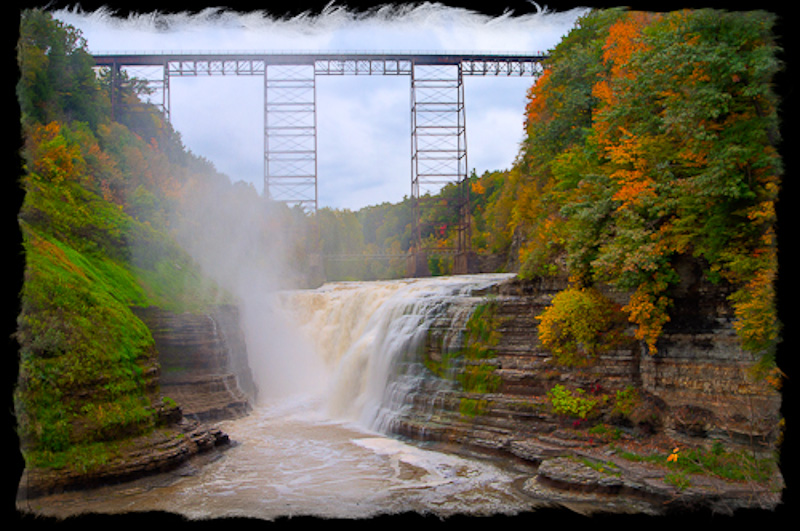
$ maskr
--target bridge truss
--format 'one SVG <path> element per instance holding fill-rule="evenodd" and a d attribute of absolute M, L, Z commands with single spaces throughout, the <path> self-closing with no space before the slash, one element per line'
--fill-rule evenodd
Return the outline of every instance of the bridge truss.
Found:
<path fill-rule="evenodd" d="M 181 53 L 132 53 L 94 54 L 96 66 L 110 68 L 112 112 L 121 104 L 118 94 L 120 71 L 124 68 L 129 76 L 145 81 L 153 92 L 152 102 L 159 106 L 168 120 L 170 116 L 169 82 L 172 77 L 229 76 L 261 76 L 264 81 L 264 195 L 270 199 L 316 212 L 318 206 L 317 161 L 316 76 L 369 75 L 409 76 L 410 80 L 411 138 L 411 195 L 414 213 L 414 245 L 409 261 L 409 274 L 416 277 L 427 274 L 427 253 L 445 253 L 455 255 L 454 274 L 470 273 L 470 229 L 464 76 L 537 76 L 542 72 L 545 56 L 540 54 L 438 53 L 336 53 L 314 52 L 290 53 Z M 431 206 L 431 195 L 449 183 L 458 186 L 457 203 L 451 206 L 458 215 L 456 244 L 451 248 L 426 249 L 423 245 L 423 211 Z"/>

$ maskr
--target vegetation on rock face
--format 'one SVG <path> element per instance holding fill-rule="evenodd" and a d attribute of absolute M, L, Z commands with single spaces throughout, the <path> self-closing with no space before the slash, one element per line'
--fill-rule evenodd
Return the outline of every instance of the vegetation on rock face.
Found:
<path fill-rule="evenodd" d="M 470 395 L 462 398 L 460 408 L 461 414 L 468 417 L 473 417 L 483 412 L 488 405 L 488 400 L 471 396 L 496 392 L 499 388 L 502 379 L 495 373 L 497 367 L 489 361 L 496 357 L 493 347 L 498 344 L 500 319 L 496 314 L 496 303 L 490 300 L 475 307 L 466 323 L 461 348 L 453 352 L 445 353 L 442 360 L 437 362 L 429 358 L 424 359 L 426 367 L 439 377 L 457 381 L 462 391 Z"/>
<path fill-rule="evenodd" d="M 176 311 L 198 311 L 227 297 L 173 239 L 175 207 L 190 190 L 219 184 L 225 179 L 207 162 L 185 151 L 178 136 L 155 109 L 119 113 L 119 122 L 111 121 L 108 76 L 97 76 L 80 32 L 54 19 L 48 12 L 36 9 L 21 12 L 18 54 L 21 75 L 17 87 L 23 136 L 23 174 L 19 182 L 26 195 L 18 215 L 26 262 L 15 337 L 19 345 L 19 374 L 14 396 L 17 428 L 27 466 L 85 468 L 101 464 L 112 454 L 115 441 L 149 432 L 157 425 L 162 406 L 157 387 L 158 362 L 150 330 L 132 313 L 131 307 L 155 305 Z M 121 88 L 125 100 L 137 99 L 133 84 Z"/>
<path fill-rule="evenodd" d="M 542 346 L 552 352 L 557 362 L 569 366 L 580 366 L 588 364 L 598 355 L 617 347 L 623 341 L 625 328 L 625 317 L 618 305 L 611 301 L 594 288 L 573 288 L 560 291 L 554 298 L 550 306 L 536 318 L 540 321 L 538 329 Z"/>
<path fill-rule="evenodd" d="M 580 388 L 572 391 L 557 383 L 548 393 L 548 397 L 554 413 L 569 416 L 578 419 L 587 419 L 594 412 L 595 408 L 598 404 L 598 399 L 587 397 L 586 391 Z"/>

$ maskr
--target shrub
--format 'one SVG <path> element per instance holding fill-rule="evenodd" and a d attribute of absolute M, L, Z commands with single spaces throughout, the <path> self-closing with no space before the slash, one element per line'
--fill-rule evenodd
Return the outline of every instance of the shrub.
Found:
<path fill-rule="evenodd" d="M 582 389 L 577 389 L 573 392 L 567 389 L 560 384 L 556 384 L 547 394 L 549 400 L 555 413 L 581 419 L 587 419 L 593 412 L 598 403 L 598 399 L 586 398 L 586 392 Z"/>
<path fill-rule="evenodd" d="M 641 401 L 638 390 L 632 386 L 628 386 L 623 390 L 617 390 L 613 411 L 613 412 L 625 417 L 629 417 L 634 409 Z"/>
<path fill-rule="evenodd" d="M 557 362 L 567 366 L 581 366 L 589 364 L 595 356 L 617 347 L 623 341 L 626 318 L 618 305 L 593 288 L 579 288 L 573 287 L 562 291 L 555 296 L 550 306 L 536 318 L 539 320 L 538 336 L 542 346 L 552 352 Z"/>

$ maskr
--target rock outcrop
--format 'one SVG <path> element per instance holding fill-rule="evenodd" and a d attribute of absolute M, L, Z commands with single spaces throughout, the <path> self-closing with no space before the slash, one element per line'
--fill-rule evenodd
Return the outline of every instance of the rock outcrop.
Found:
<path fill-rule="evenodd" d="M 780 393 L 749 375 L 753 359 L 739 347 L 724 296 L 701 284 L 680 287 L 675 294 L 674 317 L 665 329 L 654 356 L 635 340 L 602 355 L 587 367 L 575 368 L 556 364 L 550 354 L 539 344 L 536 318 L 549 304 L 553 296 L 568 285 L 562 280 L 539 280 L 535 282 L 508 281 L 487 297 L 466 298 L 449 311 L 451 316 L 466 314 L 463 306 L 492 302 L 498 340 L 491 346 L 494 356 L 478 361 L 464 361 L 444 383 L 433 377 L 421 383 L 412 406 L 393 422 L 394 432 L 418 440 L 440 441 L 446 445 L 511 456 L 540 466 L 538 476 L 527 483 L 530 492 L 560 501 L 576 494 L 607 497 L 598 510 L 613 510 L 607 495 L 623 493 L 653 508 L 680 499 L 669 507 L 702 506 L 714 509 L 773 506 L 779 502 L 783 484 L 779 471 L 770 481 L 728 481 L 701 475 L 676 486 L 668 468 L 618 458 L 628 450 L 661 454 L 665 463 L 673 447 L 740 450 L 767 460 L 776 453 L 779 435 Z M 457 320 L 445 315 L 430 327 L 423 357 L 436 363 L 453 350 L 452 337 L 466 330 L 451 330 Z M 597 402 L 591 415 L 584 419 L 555 412 L 547 393 L 557 384 Z M 476 363 L 492 373 L 496 383 L 491 391 L 469 392 L 458 383 Z M 618 392 L 627 392 L 636 397 L 623 413 L 613 407 Z M 600 473 L 575 458 L 598 464 L 615 461 L 615 471 Z M 611 297 L 624 298 L 623 294 L 609 292 Z"/>
<path fill-rule="evenodd" d="M 160 386 L 161 394 L 173 400 L 179 405 L 184 416 L 202 422 L 215 421 L 240 417 L 248 413 L 256 391 L 247 361 L 247 352 L 239 325 L 237 309 L 232 306 L 219 306 L 210 314 L 173 313 L 156 308 L 137 309 L 136 313 L 150 329 L 155 341 L 161 367 Z"/>
<path fill-rule="evenodd" d="M 151 380 L 154 393 L 160 396 L 155 429 L 148 434 L 115 442 L 104 463 L 87 469 L 72 467 L 68 469 L 25 469 L 18 490 L 18 503 L 41 495 L 67 490 L 87 488 L 134 479 L 174 469 L 196 456 L 225 450 L 233 442 L 214 422 L 241 417 L 248 413 L 256 390 L 247 363 L 247 354 L 235 307 L 222 306 L 210 314 L 173 313 L 157 308 L 135 308 L 135 313 L 151 329 L 158 354 L 158 368 L 154 369 Z"/>
<path fill-rule="evenodd" d="M 132 480 L 150 475 L 173 470 L 195 456 L 224 450 L 231 442 L 226 434 L 217 427 L 206 425 L 184 418 L 177 407 L 165 413 L 173 418 L 148 434 L 117 443 L 112 456 L 102 465 L 85 470 L 75 469 L 27 469 L 23 472 L 17 495 L 18 504 L 24 505 L 26 501 L 44 495 L 70 490 L 83 489 Z"/>

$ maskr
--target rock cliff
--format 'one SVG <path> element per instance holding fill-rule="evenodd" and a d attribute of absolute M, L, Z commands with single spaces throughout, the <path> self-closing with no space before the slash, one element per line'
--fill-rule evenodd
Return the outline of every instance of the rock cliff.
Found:
<path fill-rule="evenodd" d="M 176 314 L 156 308 L 135 308 L 135 313 L 150 328 L 158 354 L 158 367 L 153 369 L 152 382 L 153 392 L 161 397 L 156 428 L 146 435 L 114 442 L 109 458 L 103 465 L 84 470 L 78 468 L 62 469 L 30 469 L 23 472 L 18 491 L 18 504 L 41 495 L 72 489 L 78 489 L 129 480 L 174 469 L 196 455 L 223 450 L 232 442 L 213 422 L 241 417 L 249 412 L 256 391 L 247 363 L 246 350 L 235 307 L 221 306 L 209 314 Z"/>
<path fill-rule="evenodd" d="M 780 427 L 780 392 L 750 376 L 753 359 L 738 346 L 724 295 L 701 283 L 679 286 L 675 293 L 674 317 L 665 329 L 654 356 L 635 340 L 599 356 L 591 365 L 579 368 L 560 366 L 539 343 L 536 318 L 548 305 L 553 296 L 567 286 L 566 281 L 540 279 L 535 282 L 509 281 L 483 297 L 465 298 L 431 327 L 422 357 L 425 364 L 439 363 L 457 353 L 447 376 L 423 381 L 411 407 L 392 423 L 395 432 L 413 439 L 435 441 L 457 448 L 467 448 L 522 459 L 539 465 L 539 474 L 526 483 L 526 491 L 554 500 L 597 504 L 591 510 L 612 510 L 608 496 L 627 493 L 629 499 L 647 502 L 648 511 L 660 511 L 662 507 L 702 506 L 716 510 L 732 510 L 739 507 L 773 507 L 779 502 L 783 481 L 777 468 L 769 479 L 725 481 L 711 472 L 685 476 L 683 471 L 668 468 L 667 458 L 676 446 L 682 451 L 743 452 L 768 461 L 777 453 Z M 474 307 L 491 302 L 495 332 L 491 356 L 476 360 L 457 355 L 467 329 L 462 318 L 461 344 L 452 345 L 454 315 L 464 315 L 464 305 Z M 557 385 L 594 405 L 585 417 L 558 412 L 548 394 Z M 492 386 L 467 386 L 467 375 L 481 372 L 490 375 Z M 610 296 L 624 299 L 624 294 L 609 292 Z"/>
<path fill-rule="evenodd" d="M 210 314 L 172 313 L 156 308 L 137 309 L 136 313 L 150 329 L 154 338 L 161 368 L 160 385 L 161 394 L 175 401 L 179 406 L 184 416 L 197 421 L 205 422 L 236 418 L 248 413 L 256 391 L 247 361 L 247 352 L 239 325 L 237 309 L 233 306 L 219 306 Z"/>

